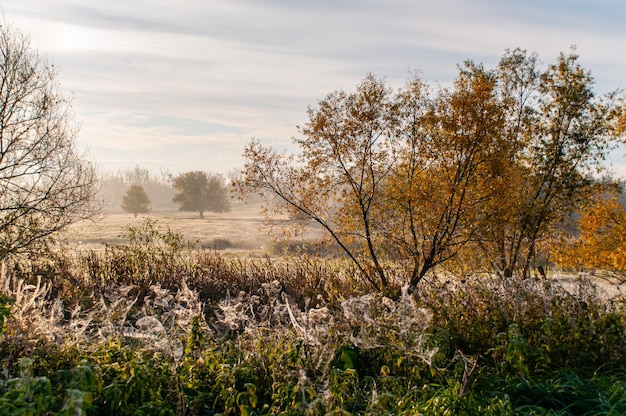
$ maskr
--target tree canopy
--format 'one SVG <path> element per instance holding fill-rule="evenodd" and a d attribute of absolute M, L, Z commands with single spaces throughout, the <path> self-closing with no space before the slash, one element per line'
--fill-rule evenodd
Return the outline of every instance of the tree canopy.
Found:
<path fill-rule="evenodd" d="M 123 196 L 121 205 L 123 210 L 129 213 L 133 213 L 136 218 L 138 213 L 146 213 L 151 211 L 151 201 L 148 195 L 145 191 L 141 185 L 132 185 Z"/>
<path fill-rule="evenodd" d="M 92 216 L 98 208 L 94 197 L 97 190 L 97 177 L 94 167 L 77 150 L 75 140 L 78 131 L 71 109 L 71 100 L 60 92 L 57 73 L 53 65 L 31 48 L 29 38 L 18 30 L 5 23 L 0 26 L 0 259 L 10 254 L 32 249 L 36 245 L 45 243 L 54 233 L 79 220 Z"/>
<path fill-rule="evenodd" d="M 622 272 L 626 270 L 626 211 L 616 196 L 605 195 L 595 198 L 595 200 L 587 209 L 583 210 L 582 214 L 578 221 L 577 236 L 566 235 L 557 241 L 559 242 L 554 251 L 554 258 L 560 265 L 577 269 L 586 267 L 606 269 Z"/>
<path fill-rule="evenodd" d="M 228 190 L 224 183 L 223 178 L 219 175 L 211 174 L 201 171 L 191 171 L 179 175 L 172 180 L 172 184 L 176 192 L 172 200 L 178 204 L 181 211 L 193 211 L 199 213 L 200 218 L 203 218 L 205 211 L 220 212 L 225 212 L 230 210 L 230 203 L 228 195 Z"/>
<path fill-rule="evenodd" d="M 296 229 L 311 221 L 318 223 L 374 286 L 383 289 L 389 285 L 388 271 L 382 266 L 387 259 L 399 260 L 407 266 L 407 280 L 413 288 L 432 268 L 469 252 L 509 276 L 515 272 L 525 276 L 540 241 L 593 193 L 592 173 L 601 169 L 601 162 L 620 133 L 615 125 L 622 108 L 613 93 L 596 99 L 590 72 L 581 67 L 574 52 L 562 54 L 544 70 L 538 68 L 536 55 L 520 50 L 506 51 L 498 66 L 490 70 L 469 60 L 459 67 L 458 75 L 452 87 L 435 89 L 416 76 L 395 92 L 384 80 L 369 74 L 353 92 L 333 91 L 308 111 L 309 119 L 293 142 L 301 148 L 298 154 L 277 153 L 254 139 L 246 148 L 243 174 L 236 184 L 241 194 L 259 193 L 264 195 L 269 221 L 283 213 L 297 220 Z"/>

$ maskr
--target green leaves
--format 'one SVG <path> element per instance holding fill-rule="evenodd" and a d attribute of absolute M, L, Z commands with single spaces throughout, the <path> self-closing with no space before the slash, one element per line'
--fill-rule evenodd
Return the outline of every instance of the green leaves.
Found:
<path fill-rule="evenodd" d="M 151 202 L 149 197 L 141 185 L 131 185 L 131 186 L 124 195 L 122 199 L 122 209 L 127 212 L 133 213 L 135 217 L 140 213 L 145 213 L 150 212 L 151 208 L 150 206 Z"/>
<path fill-rule="evenodd" d="M 4 323 L 6 318 L 10 317 L 11 313 L 11 304 L 13 303 L 13 299 L 3 294 L 0 294 L 0 335 L 4 329 Z"/>
<path fill-rule="evenodd" d="M 230 203 L 228 197 L 228 191 L 223 182 L 223 178 L 219 175 L 212 175 L 202 171 L 191 171 L 179 175 L 172 180 L 172 185 L 177 191 L 172 200 L 180 205 L 180 211 L 194 211 L 199 213 L 200 218 L 203 218 L 204 211 L 223 212 L 230 210 Z"/>
<path fill-rule="evenodd" d="M 0 383 L 0 413 L 4 415 L 56 415 L 70 416 L 87 414 L 94 406 L 93 399 L 101 390 L 101 385 L 94 370 L 84 363 L 77 366 L 70 371 L 69 380 L 63 378 L 61 373 L 48 376 L 33 376 L 33 360 L 28 358 L 21 358 L 19 366 L 19 376 Z M 51 379 L 56 380 L 54 385 Z"/>

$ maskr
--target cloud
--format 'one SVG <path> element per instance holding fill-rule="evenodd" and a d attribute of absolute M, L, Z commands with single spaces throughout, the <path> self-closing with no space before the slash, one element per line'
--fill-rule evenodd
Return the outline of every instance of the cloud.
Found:
<path fill-rule="evenodd" d="M 336 88 L 351 89 L 369 72 L 385 77 L 398 88 L 414 70 L 421 70 L 426 81 L 448 85 L 456 76 L 456 64 L 469 58 L 492 67 L 507 48 L 520 47 L 539 52 L 542 59 L 548 62 L 575 43 L 583 64 L 592 70 L 600 93 L 618 87 L 626 70 L 626 56 L 619 55 L 626 32 L 620 17 L 626 13 L 626 5 L 619 1 L 600 0 L 591 6 L 588 1 L 540 0 L 517 2 L 451 0 L 434 2 L 402 0 L 239 0 L 217 1 L 112 0 L 96 3 L 73 0 L 6 0 L 3 5 L 6 20 L 31 33 L 34 46 L 49 54 L 59 69 L 63 88 L 74 93 L 76 115 L 82 126 L 80 142 L 90 147 L 95 157 L 106 159 L 113 169 L 130 160 L 133 167 L 138 160 L 167 161 L 168 166 L 186 166 L 203 164 L 224 172 L 240 161 L 240 152 L 251 137 L 288 146 L 297 126 L 306 121 L 306 108 Z M 125 150 L 124 157 L 112 156 Z"/>

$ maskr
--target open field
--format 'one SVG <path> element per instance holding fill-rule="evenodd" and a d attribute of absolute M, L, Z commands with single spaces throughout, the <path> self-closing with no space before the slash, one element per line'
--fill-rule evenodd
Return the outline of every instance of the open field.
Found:
<path fill-rule="evenodd" d="M 197 213 L 172 211 L 158 212 L 139 215 L 135 218 L 132 214 L 122 213 L 106 214 L 92 221 L 82 221 L 70 227 L 61 239 L 67 246 L 81 250 L 103 250 L 106 244 L 114 244 L 125 243 L 120 235 L 127 226 L 139 226 L 148 218 L 156 221 L 159 227 L 168 227 L 172 231 L 180 234 L 192 246 L 208 249 L 217 249 L 224 253 L 242 254 L 256 256 L 264 256 L 270 254 L 277 235 L 266 224 L 258 205 L 235 204 L 230 212 L 222 213 L 207 212 L 201 219 Z M 626 289 L 626 275 L 600 271 L 591 271 L 580 274 L 548 267 L 548 276 L 552 281 L 560 283 L 566 290 L 572 290 L 581 276 L 587 278 L 606 292 L 603 297 L 610 298 L 625 295 Z M 298 239 L 305 240 L 315 240 L 321 237 L 321 230 L 312 229 Z"/>
<path fill-rule="evenodd" d="M 273 243 L 257 206 L 236 205 L 230 213 L 208 213 L 201 219 L 194 213 L 164 212 L 145 215 L 114 214 L 74 225 L 64 237 L 68 249 L 28 267 L 1 268 L 0 278 L 0 344 L 0 361 L 7 376 L 0 383 L 0 414 L 23 414 L 25 408 L 33 414 L 156 414 L 179 415 L 222 414 L 349 414 L 372 415 L 415 414 L 464 414 L 468 415 L 539 414 L 585 415 L 626 414 L 626 314 L 621 282 L 623 277 L 603 271 L 581 275 L 549 269 L 548 279 L 503 280 L 490 273 L 455 279 L 441 268 L 425 279 L 412 297 L 405 291 L 378 293 L 361 280 L 349 261 L 304 256 L 266 257 Z M 105 244 L 125 242 L 119 236 L 129 224 L 140 228 L 147 217 L 155 221 L 160 233 L 144 244 L 120 245 L 104 251 Z M 176 246 L 160 245 L 165 227 L 206 250 L 182 250 Z M 211 250 L 226 240 L 232 246 L 226 252 Z M 303 239 L 320 237 L 312 230 Z M 150 236 L 150 223 L 143 230 Z"/>
<path fill-rule="evenodd" d="M 260 214 L 258 205 L 234 204 L 230 212 L 222 213 L 206 212 L 201 219 L 197 213 L 172 211 L 141 214 L 135 218 L 132 214 L 124 213 L 107 214 L 93 220 L 79 222 L 70 227 L 60 240 L 72 247 L 76 247 L 86 250 L 101 250 L 108 244 L 123 243 L 120 235 L 126 226 L 139 226 L 148 218 L 156 221 L 159 227 L 168 227 L 172 231 L 181 235 L 189 244 L 205 248 L 210 248 L 264 252 L 272 241 L 271 229 L 265 224 L 264 217 Z M 302 236 L 302 239 L 315 239 L 321 236 L 320 231 L 312 230 Z"/>
<path fill-rule="evenodd" d="M 315 259 L 224 259 L 220 253 L 191 251 L 145 244 L 42 260 L 41 269 L 24 268 L 2 269 L 0 284 L 8 298 L 0 298 L 0 322 L 4 321 L 4 330 L 0 336 L 0 360 L 5 376 L 0 382 L 0 414 L 73 415 L 77 414 L 248 415 L 322 415 L 329 414 L 378 415 L 414 414 L 507 415 L 626 415 L 626 318 L 623 300 L 609 301 L 585 280 L 571 280 L 568 288 L 537 279 L 503 281 L 480 275 L 461 284 L 432 279 L 423 282 L 414 297 L 402 292 L 393 298 L 368 291 L 346 263 Z"/>

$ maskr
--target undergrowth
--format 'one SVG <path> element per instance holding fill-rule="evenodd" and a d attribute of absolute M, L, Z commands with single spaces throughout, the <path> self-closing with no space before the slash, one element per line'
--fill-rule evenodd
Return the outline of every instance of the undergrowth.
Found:
<path fill-rule="evenodd" d="M 127 229 L 125 244 L 110 246 L 104 253 L 59 253 L 49 258 L 3 264 L 1 281 L 0 320 L 3 329 L 0 341 L 0 414 L 61 415 L 200 415 L 211 414 L 394 415 L 399 414 L 448 415 L 591 415 L 626 414 L 626 362 L 624 298 L 608 298 L 602 290 L 582 278 L 567 288 L 553 280 L 502 280 L 479 276 L 461 281 L 433 276 L 424 280 L 415 295 L 409 295 L 399 285 L 388 294 L 371 293 L 356 271 L 340 260 L 323 260 L 302 256 L 279 260 L 223 258 L 215 252 L 186 248 L 179 236 L 147 222 L 141 227 Z"/>

